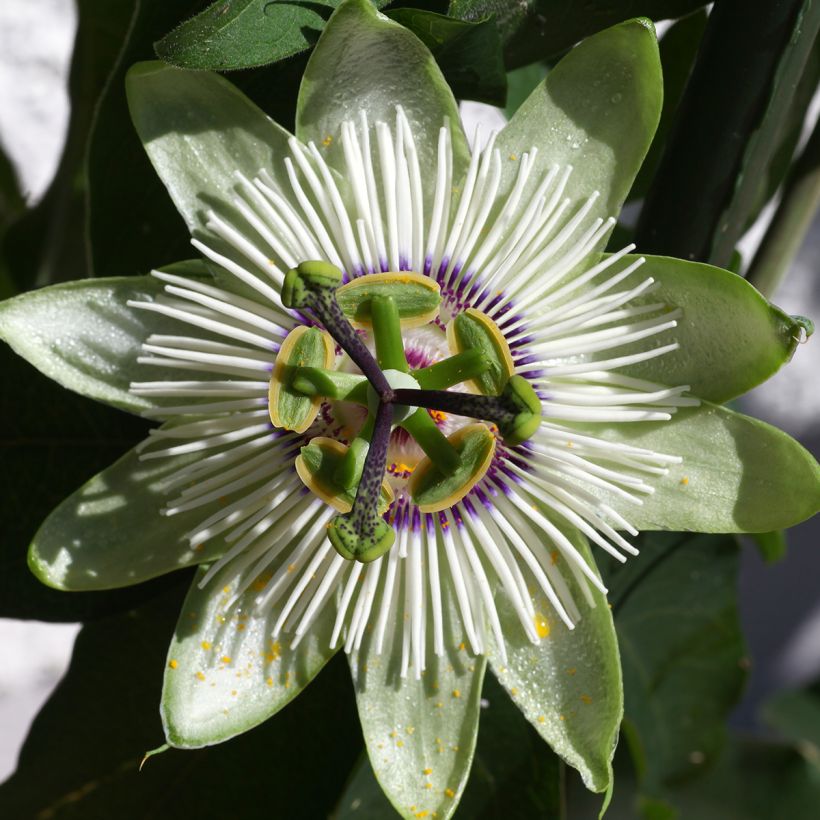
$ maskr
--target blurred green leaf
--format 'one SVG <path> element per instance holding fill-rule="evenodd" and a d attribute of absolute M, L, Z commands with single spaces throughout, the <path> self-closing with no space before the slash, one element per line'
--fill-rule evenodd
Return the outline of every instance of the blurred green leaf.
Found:
<path fill-rule="evenodd" d="M 166 579 L 116 592 L 64 593 L 45 587 L 31 574 L 26 559 L 28 545 L 46 513 L 94 474 L 115 460 L 145 434 L 147 426 L 143 420 L 114 410 L 69 392 L 38 373 L 5 345 L 0 345 L 0 362 L 6 387 L 0 395 L 0 421 L 3 431 L 0 441 L 0 496 L 3 500 L 0 526 L 0 617 L 63 621 L 85 620 L 130 606 L 172 582 Z"/>
<path fill-rule="evenodd" d="M 793 150 L 796 140 L 794 112 L 801 123 L 806 109 L 794 110 L 793 105 L 796 92 L 809 65 L 820 28 L 820 5 L 810 0 L 804 0 L 793 23 L 789 39 L 779 55 L 766 95 L 765 109 L 754 130 L 750 132 L 738 167 L 735 171 L 731 197 L 726 204 L 713 237 L 710 261 L 716 264 L 724 264 L 729 261 L 736 243 L 765 201 L 765 196 L 775 180 L 778 184 L 788 166 L 781 158 L 773 170 L 781 146 L 791 144 Z M 816 84 L 816 67 L 808 75 Z"/>
<path fill-rule="evenodd" d="M 803 755 L 792 746 L 748 740 L 732 740 L 714 768 L 703 777 L 677 790 L 672 799 L 681 820 L 774 820 L 816 820 L 820 796 L 820 769 L 815 758 Z"/>
<path fill-rule="evenodd" d="M 785 556 L 787 549 L 787 538 L 785 530 L 775 530 L 770 532 L 760 533 L 754 533 L 749 536 L 756 545 L 761 555 L 766 563 L 774 563 L 780 560 Z"/>
<path fill-rule="evenodd" d="M 87 625 L 78 637 L 70 669 L 34 723 L 20 757 L 17 772 L 0 789 L 0 816 L 11 818 L 57 817 L 61 820 L 107 820 L 123 818 L 176 816 L 202 818 L 216 817 L 266 820 L 271 817 L 316 818 L 328 815 L 362 746 L 345 662 L 331 663 L 307 693 L 263 726 L 228 743 L 196 751 L 168 751 L 149 759 L 139 773 L 140 758 L 163 741 L 158 709 L 167 640 L 172 633 L 185 585 L 180 584 L 138 609 Z"/>
<path fill-rule="evenodd" d="M 0 245 L 0 267 L 15 290 L 88 276 L 87 253 L 85 242 L 85 153 L 96 104 L 114 64 L 134 13 L 135 0 L 78 0 L 78 25 L 68 87 L 71 113 L 65 147 L 54 179 L 41 202 L 10 225 Z"/>
<path fill-rule="evenodd" d="M 456 97 L 476 100 L 498 106 L 505 105 L 507 89 L 501 44 L 497 26 L 491 18 L 470 23 L 424 10 L 402 8 L 388 12 L 389 17 L 409 29 L 429 48 Z"/>
<path fill-rule="evenodd" d="M 514 70 L 507 73 L 507 97 L 505 111 L 507 118 L 511 118 L 533 91 L 546 77 L 548 68 L 545 63 L 537 62 Z"/>
<path fill-rule="evenodd" d="M 186 258 L 191 255 L 188 231 L 145 153 L 129 115 L 125 92 L 125 73 L 135 62 L 153 58 L 153 42 L 183 17 L 202 7 L 202 0 L 137 0 L 137 10 L 127 43 L 100 103 L 89 147 L 88 237 L 92 255 L 91 264 L 95 276 L 113 276 L 142 274 L 173 259 Z M 292 129 L 299 81 L 304 70 L 305 58 L 299 57 L 262 70 L 244 71 L 231 77 L 232 82 L 285 128 Z"/>
<path fill-rule="evenodd" d="M 19 186 L 19 182 L 14 167 L 6 153 L 0 147 L 0 236 L 7 223 L 25 209 L 25 201 Z"/>
<path fill-rule="evenodd" d="M 760 202 L 759 190 L 768 184 L 768 171 L 785 136 L 793 126 L 790 117 L 796 89 L 810 60 L 820 20 L 820 6 L 808 0 L 786 0 L 760 4 L 752 15 L 746 0 L 724 0 L 714 6 L 672 131 L 643 209 L 635 238 L 640 250 L 728 266 L 736 243 Z"/>
<path fill-rule="evenodd" d="M 707 15 L 704 10 L 700 10 L 674 23 L 660 40 L 659 49 L 663 72 L 664 90 L 662 114 L 652 144 L 630 192 L 628 200 L 641 198 L 645 196 L 656 171 L 694 62 L 707 21 Z"/>
<path fill-rule="evenodd" d="M 695 774 L 715 760 L 725 740 L 725 718 L 740 694 L 745 674 L 745 650 L 738 617 L 736 584 L 739 562 L 739 550 L 733 536 L 645 534 L 636 545 L 642 550 L 640 558 L 619 566 L 610 560 L 604 577 L 609 586 L 623 664 L 625 700 L 624 731 L 640 777 L 642 791 L 654 797 L 665 797 L 667 788 Z"/>
<path fill-rule="evenodd" d="M 644 16 L 656 20 L 678 18 L 704 5 L 703 0 L 590 0 L 581 3 L 574 0 L 522 0 L 514 3 L 507 0 L 451 0 L 448 15 L 463 20 L 479 20 L 494 15 L 504 46 L 507 68 L 515 68 L 556 55 L 588 36 L 629 18 Z"/>
<path fill-rule="evenodd" d="M 763 715 L 764 721 L 774 728 L 783 736 L 792 741 L 809 746 L 805 751 L 816 760 L 820 760 L 820 682 L 816 682 L 804 689 L 779 693 L 763 706 Z"/>
<path fill-rule="evenodd" d="M 502 817 L 506 820 L 534 820 L 540 818 L 559 820 L 563 817 L 562 796 L 563 769 L 559 760 L 524 718 L 492 676 L 486 676 L 484 684 L 478 741 L 470 777 L 458 808 L 457 817 L 461 820 L 492 820 Z M 333 820 L 382 820 L 394 816 L 394 811 L 377 782 L 367 758 L 363 755 L 354 770 L 336 809 Z"/>
<path fill-rule="evenodd" d="M 156 55 L 166 62 L 188 69 L 231 70 L 261 66 L 282 60 L 311 48 L 315 44 L 328 18 L 341 0 L 292 0 L 285 2 L 266 0 L 217 0 L 196 16 L 184 22 L 155 43 Z M 377 0 L 373 3 L 379 9 L 390 0 Z"/>

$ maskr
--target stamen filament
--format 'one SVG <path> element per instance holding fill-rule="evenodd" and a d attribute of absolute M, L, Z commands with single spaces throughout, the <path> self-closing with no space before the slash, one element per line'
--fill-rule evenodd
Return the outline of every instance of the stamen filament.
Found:
<path fill-rule="evenodd" d="M 402 427 L 411 435 L 440 472 L 448 476 L 453 474 L 459 466 L 460 460 L 458 452 L 439 429 L 425 409 L 420 408 L 402 423 Z"/>
<path fill-rule="evenodd" d="M 378 363 L 382 370 L 395 370 L 405 373 L 410 372 L 404 350 L 399 312 L 395 300 L 390 296 L 373 296 L 371 300 L 371 319 Z"/>
<path fill-rule="evenodd" d="M 491 363 L 479 350 L 471 349 L 456 354 L 429 366 L 415 370 L 412 374 L 423 390 L 442 390 L 473 378 L 489 369 Z"/>

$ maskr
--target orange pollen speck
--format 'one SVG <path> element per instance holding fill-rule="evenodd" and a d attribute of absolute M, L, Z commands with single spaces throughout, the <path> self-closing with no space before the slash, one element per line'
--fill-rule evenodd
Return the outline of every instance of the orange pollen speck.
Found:
<path fill-rule="evenodd" d="M 461 691 L 458 689 L 454 689 L 452 692 L 452 696 L 455 698 L 460 698 L 461 696 Z"/>
<path fill-rule="evenodd" d="M 179 664 L 177 660 L 175 659 L 171 659 L 168 664 L 171 669 L 177 669 Z"/>
<path fill-rule="evenodd" d="M 205 674 L 200 671 L 198 671 L 195 676 L 198 680 L 203 681 L 205 680 Z"/>
<path fill-rule="evenodd" d="M 581 701 L 585 703 L 585 704 L 589 704 L 592 702 L 592 698 L 588 695 L 584 694 L 580 696 Z"/>
<path fill-rule="evenodd" d="M 449 798 L 453 798 L 455 795 L 455 791 L 448 787 L 444 790 L 444 794 Z"/>
<path fill-rule="evenodd" d="M 201 644 L 201 648 L 206 651 L 210 650 L 211 648 L 211 643 L 207 641 L 202 641 Z"/>

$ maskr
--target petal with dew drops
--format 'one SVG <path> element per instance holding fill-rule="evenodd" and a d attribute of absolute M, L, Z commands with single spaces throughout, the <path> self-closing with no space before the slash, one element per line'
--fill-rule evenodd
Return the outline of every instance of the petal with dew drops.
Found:
<path fill-rule="evenodd" d="M 274 638 L 273 630 L 280 611 L 277 606 L 260 612 L 255 606 L 255 600 L 271 575 L 283 561 L 279 562 L 260 575 L 255 568 L 237 573 L 228 565 L 203 588 L 198 587 L 206 572 L 200 570 L 185 601 L 168 653 L 161 706 L 161 714 L 168 744 L 180 748 L 197 748 L 219 743 L 254 727 L 276 713 L 304 689 L 336 651 L 329 646 L 336 608 L 327 605 L 320 611 L 310 631 L 294 649 L 288 636 Z M 243 594 L 235 595 L 246 583 L 250 585 Z"/>
<path fill-rule="evenodd" d="M 603 498 L 636 528 L 720 533 L 763 532 L 790 527 L 808 518 L 820 510 L 820 468 L 812 455 L 787 434 L 761 421 L 719 406 L 703 403 L 699 408 L 680 408 L 670 421 L 612 425 L 572 425 L 607 440 L 682 457 L 682 463 L 670 465 L 666 475 L 653 481 L 654 493 L 644 499 L 641 506 L 628 505 L 596 488 L 590 491 Z"/>
<path fill-rule="evenodd" d="M 156 369 L 137 363 L 139 347 L 152 334 L 172 333 L 179 328 L 179 323 L 153 312 L 132 310 L 126 303 L 130 300 L 153 302 L 162 290 L 162 283 L 150 276 L 83 280 L 44 288 L 26 293 L 0 303 L 0 335 L 15 351 L 47 376 L 65 387 L 83 395 L 132 412 L 138 412 L 154 406 L 154 402 L 129 392 L 129 382 L 156 378 Z M 199 262 L 191 262 L 164 269 L 182 275 L 204 275 L 205 269 Z"/>
<path fill-rule="evenodd" d="M 366 638 L 361 653 L 351 655 L 351 665 L 360 719 L 371 765 L 379 783 L 396 810 L 403 818 L 427 817 L 450 818 L 455 811 L 468 778 L 475 748 L 481 693 L 487 658 L 470 654 L 458 629 L 457 607 L 451 590 L 446 589 L 443 604 L 445 615 L 445 656 L 439 657 L 432 652 L 432 639 L 427 654 L 427 667 L 417 680 L 411 667 L 404 679 L 400 675 L 403 647 L 403 629 L 410 629 L 407 620 L 394 612 L 388 628 L 383 654 L 378 655 L 372 650 L 371 638 Z"/>
<path fill-rule="evenodd" d="M 625 281 L 623 286 L 626 290 L 651 276 L 658 284 L 650 293 L 635 300 L 634 304 L 663 302 L 671 307 L 683 307 L 683 315 L 675 328 L 653 337 L 650 343 L 656 347 L 677 341 L 679 349 L 623 369 L 628 375 L 671 386 L 689 385 L 691 394 L 712 402 L 721 403 L 741 395 L 767 379 L 791 358 L 800 340 L 804 339 L 811 324 L 799 317 L 792 317 L 770 303 L 745 279 L 731 272 L 702 263 L 657 256 L 646 256 L 646 262 Z M 647 339 L 617 351 L 619 356 L 647 349 Z M 636 261 L 636 256 L 625 256 L 624 262 Z"/>
<path fill-rule="evenodd" d="M 589 214 L 590 218 L 616 217 L 647 152 L 658 123 L 662 106 L 663 84 L 656 36 L 652 22 L 636 18 L 589 37 L 569 52 L 530 95 L 499 135 L 496 143 L 504 163 L 503 189 L 509 189 L 515 180 L 518 162 L 512 160 L 533 147 L 539 149 L 531 179 L 539 179 L 553 165 L 574 166 L 564 193 L 571 200 L 570 213 L 597 190 L 600 195 Z"/>
<path fill-rule="evenodd" d="M 287 145 L 291 135 L 278 125 L 228 81 L 214 73 L 186 71 L 158 62 L 143 62 L 131 67 L 126 79 L 126 89 L 131 117 L 148 156 L 192 234 L 202 237 L 222 250 L 221 242 L 206 225 L 208 211 L 212 210 L 249 237 L 254 232 L 231 202 L 238 184 L 237 171 L 252 180 L 264 168 L 283 191 L 290 190 L 283 159 L 291 154 Z"/>
<path fill-rule="evenodd" d="M 140 461 L 137 450 L 133 449 L 62 502 L 47 518 L 35 535 L 29 549 L 29 565 L 36 576 L 48 586 L 65 590 L 83 590 L 106 589 L 133 585 L 163 574 L 212 559 L 225 548 L 222 539 L 212 539 L 196 549 L 184 535 L 197 527 L 208 514 L 199 509 L 167 517 L 160 514 L 168 500 L 167 485 L 174 472 L 196 461 L 196 455 L 182 455 L 149 462 Z"/>
<path fill-rule="evenodd" d="M 611 611 L 602 594 L 590 587 L 586 596 L 572 584 L 575 600 L 581 615 L 572 631 L 554 613 L 549 603 L 539 590 L 533 598 L 540 644 L 532 644 L 523 633 L 516 613 L 503 595 L 498 598 L 498 611 L 505 637 L 507 656 L 506 664 L 494 643 L 490 644 L 489 657 L 493 672 L 532 725 L 556 753 L 579 772 L 587 788 L 599 792 L 609 788 L 612 780 L 612 760 L 623 710 L 623 692 L 619 654 Z M 594 565 L 586 538 L 574 528 L 562 524 L 561 528 L 590 565 Z"/>
<path fill-rule="evenodd" d="M 345 173 L 344 152 L 340 143 L 340 127 L 345 120 L 358 123 L 361 110 L 366 112 L 370 125 L 382 121 L 393 127 L 396 117 L 396 106 L 400 105 L 406 114 L 416 146 L 428 220 L 433 189 L 427 169 L 436 168 L 439 130 L 445 119 L 449 119 L 453 149 L 454 179 L 458 179 L 469 161 L 469 152 L 454 97 L 429 51 L 414 34 L 377 12 L 368 0 L 349 0 L 341 3 L 328 22 L 308 63 L 299 93 L 295 134 L 305 143 L 313 141 L 325 151 L 330 164 Z"/>

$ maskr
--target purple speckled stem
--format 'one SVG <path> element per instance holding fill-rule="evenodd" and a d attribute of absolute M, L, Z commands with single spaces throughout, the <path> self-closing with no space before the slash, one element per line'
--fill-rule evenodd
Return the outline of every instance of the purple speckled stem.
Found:
<path fill-rule="evenodd" d="M 457 415 L 494 422 L 501 426 L 512 423 L 517 415 L 516 411 L 508 407 L 501 397 L 452 392 L 441 390 L 422 390 L 410 388 L 401 388 L 394 391 L 393 403 L 438 410 Z"/>

